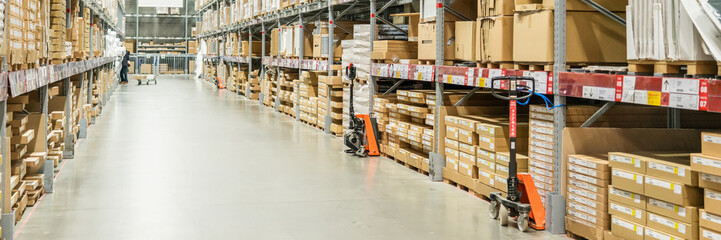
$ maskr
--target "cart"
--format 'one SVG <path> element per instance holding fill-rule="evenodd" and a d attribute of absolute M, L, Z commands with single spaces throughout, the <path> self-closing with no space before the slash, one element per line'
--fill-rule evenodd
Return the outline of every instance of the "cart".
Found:
<path fill-rule="evenodd" d="M 138 86 L 139 85 L 143 84 L 144 81 L 146 85 L 149 85 L 151 81 L 155 84 L 157 85 L 157 79 L 155 75 L 151 74 L 149 75 L 136 75 L 135 78 L 138 82 Z"/>

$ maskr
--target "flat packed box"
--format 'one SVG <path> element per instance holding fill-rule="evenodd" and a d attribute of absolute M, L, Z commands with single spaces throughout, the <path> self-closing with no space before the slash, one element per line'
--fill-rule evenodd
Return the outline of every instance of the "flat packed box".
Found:
<path fill-rule="evenodd" d="M 644 181 L 645 175 L 614 168 L 612 170 L 612 174 L 611 181 L 614 187 L 619 189 L 628 191 L 634 193 L 645 194 L 644 189 Z"/>
<path fill-rule="evenodd" d="M 660 215 L 666 217 L 678 220 L 684 222 L 689 223 L 698 222 L 698 208 L 693 206 L 687 206 L 679 205 L 656 199 L 652 198 L 647 198 L 647 203 L 646 207 L 647 211 L 655 213 Z"/>
<path fill-rule="evenodd" d="M 583 237 L 587 239 L 598 240 L 604 240 L 603 232 L 604 232 L 602 228 L 599 228 L 593 224 L 587 222 L 573 217 L 565 216 L 566 230 L 575 234 L 576 235 Z"/>
<path fill-rule="evenodd" d="M 691 154 L 691 166 L 692 170 L 702 173 L 706 173 L 714 175 L 721 176 L 721 157 L 715 157 L 710 155 L 704 154 Z"/>
<path fill-rule="evenodd" d="M 699 222 L 687 223 L 666 217 L 650 212 L 648 214 L 647 224 L 646 225 L 651 228 L 657 229 L 661 231 L 675 235 L 685 239 L 698 239 L 699 227 Z"/>
<path fill-rule="evenodd" d="M 644 174 L 646 170 L 646 163 L 644 159 L 639 156 L 631 154 L 618 152 L 609 152 L 609 159 L 608 157 L 609 166 L 614 169 L 621 169 L 632 172 Z"/>
<path fill-rule="evenodd" d="M 477 60 L 483 62 L 513 62 L 513 16 L 498 16 L 485 19 L 478 19 L 476 23 L 476 29 L 475 33 L 478 44 L 475 49 Z M 507 0 L 502 0 L 507 2 Z"/>
<path fill-rule="evenodd" d="M 659 199 L 663 199 L 668 202 L 680 205 L 695 206 L 699 206 L 703 204 L 702 193 L 702 189 L 695 187 L 682 184 L 655 177 L 646 176 L 644 182 L 644 193 L 647 197 Z"/>
<path fill-rule="evenodd" d="M 613 235 L 627 240 L 644 240 L 644 234 L 645 227 L 641 224 L 636 224 L 630 221 L 616 216 L 611 216 L 611 231 Z"/>
<path fill-rule="evenodd" d="M 703 240 L 716 240 L 721 239 L 721 233 L 717 232 L 718 229 L 712 230 L 709 229 L 704 227 L 701 227 L 700 230 L 700 239 Z"/>
<path fill-rule="evenodd" d="M 456 60 L 467 61 L 471 61 L 475 62 L 477 60 L 475 55 L 477 46 L 477 37 L 475 33 L 476 29 L 476 21 L 455 21 L 455 50 L 454 54 Z"/>
<path fill-rule="evenodd" d="M 646 227 L 645 230 L 645 240 L 665 240 L 682 239 L 682 238 L 675 235 L 672 235 L 652 228 Z"/>
<path fill-rule="evenodd" d="M 705 173 L 700 173 L 699 176 L 699 187 L 706 189 L 709 189 L 721 192 L 721 176 L 714 175 Z"/>
<path fill-rule="evenodd" d="M 647 198 L 643 195 L 630 192 L 615 188 L 612 186 L 607 187 L 609 191 L 608 198 L 609 200 L 624 204 L 631 207 L 646 210 L 646 206 Z"/>
<path fill-rule="evenodd" d="M 646 224 L 647 213 L 644 209 L 640 209 L 629 206 L 611 201 L 609 203 L 609 214 L 625 219 L 636 224 L 642 225 Z"/>
<path fill-rule="evenodd" d="M 702 133 L 702 144 L 701 142 L 702 153 L 708 155 L 712 156 L 721 157 L 721 133 L 703 132 Z"/>

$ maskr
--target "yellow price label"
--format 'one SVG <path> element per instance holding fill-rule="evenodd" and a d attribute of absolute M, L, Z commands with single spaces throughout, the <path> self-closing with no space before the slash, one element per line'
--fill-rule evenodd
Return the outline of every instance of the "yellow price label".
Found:
<path fill-rule="evenodd" d="M 485 80 L 487 79 L 483 78 L 479 78 L 477 85 L 477 87 L 484 87 L 485 85 Z"/>
<path fill-rule="evenodd" d="M 417 75 L 416 81 L 417 80 L 422 80 L 422 73 L 418 72 Z"/>
<path fill-rule="evenodd" d="M 452 79 L 452 75 L 447 75 L 447 83 L 453 83 Z"/>
<path fill-rule="evenodd" d="M 400 72 L 397 72 L 396 70 L 395 74 L 395 78 L 400 78 Z"/>
<path fill-rule="evenodd" d="M 661 102 L 661 92 L 655 91 L 648 91 L 647 96 L 648 105 L 660 106 Z"/>

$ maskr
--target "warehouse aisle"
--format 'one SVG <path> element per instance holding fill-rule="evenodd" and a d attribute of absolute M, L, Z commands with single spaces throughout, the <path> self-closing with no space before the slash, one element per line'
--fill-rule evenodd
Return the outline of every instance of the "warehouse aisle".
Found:
<path fill-rule="evenodd" d="M 342 151 L 342 141 L 244 98 L 225 91 L 219 91 L 203 81 L 160 79 L 158 85 L 143 86 L 129 85 L 119 87 L 102 115 L 76 151 L 76 159 L 66 161 L 56 182 L 55 193 L 45 195 L 36 209 L 29 209 L 16 229 L 21 240 L 42 239 L 357 239 L 566 239 L 541 232 L 520 233 L 514 228 L 500 228 L 497 222 L 489 220 L 486 203 L 446 184 L 429 182 L 426 177 L 386 159 L 362 159 L 346 156 Z"/>

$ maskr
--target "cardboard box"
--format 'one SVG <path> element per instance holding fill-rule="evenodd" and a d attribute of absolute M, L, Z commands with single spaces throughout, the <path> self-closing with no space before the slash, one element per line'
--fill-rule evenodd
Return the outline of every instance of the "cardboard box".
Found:
<path fill-rule="evenodd" d="M 592 224 L 574 217 L 567 216 L 565 217 L 566 229 L 567 231 L 590 240 L 603 240 L 604 238 L 603 232 L 604 233 L 603 229 L 596 226 Z"/>
<path fill-rule="evenodd" d="M 600 63 L 611 62 L 615 63 L 626 62 L 626 30 L 624 26 L 619 24 L 602 14 L 597 12 L 574 12 L 568 11 L 566 17 L 566 58 L 568 63 Z M 533 10 L 526 12 L 519 12 L 517 7 L 514 17 L 513 32 L 513 59 L 517 62 L 553 62 L 553 11 L 548 10 L 540 11 Z M 616 13 L 622 17 L 626 16 L 622 13 Z"/>
<path fill-rule="evenodd" d="M 652 198 L 647 198 L 647 203 L 646 208 L 648 212 L 652 212 L 660 215 L 666 217 L 674 219 L 688 223 L 698 222 L 698 208 L 691 206 L 683 206 Z"/>
<path fill-rule="evenodd" d="M 645 230 L 645 240 L 667 240 L 678 239 L 682 239 L 682 238 L 659 231 L 652 228 L 646 227 Z"/>
<path fill-rule="evenodd" d="M 470 131 L 465 129 L 459 129 L 457 130 L 458 136 L 458 140 L 464 143 L 465 143 L 473 145 L 477 145 L 478 143 L 478 135 L 474 131 Z"/>
<path fill-rule="evenodd" d="M 493 187 L 495 186 L 495 174 L 492 172 L 486 171 L 479 168 L 477 176 L 478 176 L 478 182 L 484 184 L 488 186 Z"/>
<path fill-rule="evenodd" d="M 698 229 L 699 223 L 687 223 L 683 222 L 656 214 L 649 211 L 647 221 L 647 226 L 651 228 L 657 229 L 661 231 L 687 239 L 698 239 Z"/>
<path fill-rule="evenodd" d="M 613 168 L 612 173 L 611 181 L 614 187 L 623 190 L 639 194 L 645 194 L 644 189 L 644 180 L 645 176 L 642 174 L 627 171 Z"/>
<path fill-rule="evenodd" d="M 700 188 L 686 185 L 651 176 L 645 176 L 644 185 L 644 195 L 650 198 L 662 199 L 674 204 L 692 206 L 699 206 L 703 204 L 702 191 Z"/>
<path fill-rule="evenodd" d="M 494 175 L 495 180 L 494 183 L 495 183 L 494 188 L 502 192 L 507 193 L 507 178 L 497 175 Z"/>
<path fill-rule="evenodd" d="M 721 215 L 721 192 L 719 192 L 709 189 L 704 189 L 704 204 L 705 208 L 704 209 L 708 212 L 717 215 Z"/>
<path fill-rule="evenodd" d="M 702 137 L 702 141 L 701 145 L 702 149 L 702 153 L 710 156 L 721 157 L 721 133 L 703 132 L 701 134 Z"/>
<path fill-rule="evenodd" d="M 608 157 L 609 166 L 614 169 L 621 169 L 632 172 L 644 174 L 646 170 L 646 165 L 645 158 L 633 154 L 618 152 L 609 152 L 609 159 Z"/>
<path fill-rule="evenodd" d="M 418 53 L 418 60 L 436 60 L 435 48 L 436 50 L 436 36 L 435 23 L 421 23 L 419 26 Z M 451 41 L 452 38 L 455 38 L 455 26 L 454 22 L 445 22 L 444 27 L 444 58 L 450 60 L 455 59 L 455 41 Z"/>
<path fill-rule="evenodd" d="M 574 210 L 585 214 L 596 219 L 595 222 L 599 222 L 601 221 L 608 220 L 610 216 L 609 216 L 608 212 L 604 210 L 600 211 L 596 209 L 574 201 L 569 201 L 567 204 L 567 209 L 572 209 Z"/>
<path fill-rule="evenodd" d="M 454 140 L 458 140 L 459 137 L 458 128 L 451 126 L 446 126 L 446 138 L 449 138 Z"/>
<path fill-rule="evenodd" d="M 596 193 L 597 194 L 604 194 L 608 191 L 607 187 L 603 187 L 599 186 L 583 181 L 577 179 L 569 178 L 567 182 L 569 186 L 573 186 L 587 191 Z M 552 184 L 552 177 L 548 177 L 544 175 L 542 176 L 546 178 L 551 182 L 548 182 L 548 184 Z M 575 174 L 579 176 L 584 176 L 580 174 L 579 174 Z M 534 182 L 536 178 L 536 176 L 535 175 L 534 178 Z"/>
<path fill-rule="evenodd" d="M 510 153 L 508 152 L 497 152 L 496 155 L 496 160 L 495 162 L 500 165 L 507 166 L 509 166 L 510 160 Z M 516 162 L 519 170 L 520 169 L 528 169 L 528 157 L 520 154 L 516 154 Z"/>
<path fill-rule="evenodd" d="M 458 172 L 462 175 L 476 179 L 477 178 L 478 178 L 477 174 L 478 172 L 477 167 L 470 163 L 465 161 L 459 161 L 458 166 Z"/>
<path fill-rule="evenodd" d="M 621 218 L 616 216 L 611 216 L 611 231 L 613 235 L 627 240 L 644 240 L 644 230 L 645 230 L 644 226 L 639 224 L 634 224 L 633 222 Z"/>
<path fill-rule="evenodd" d="M 477 60 L 483 62 L 509 62 L 513 61 L 513 16 L 500 16 L 486 19 L 478 19 L 476 23 L 476 30 L 475 32 L 478 45 L 475 48 Z M 500 0 L 504 2 L 508 0 Z"/>
<path fill-rule="evenodd" d="M 631 222 L 641 225 L 646 225 L 646 215 L 647 215 L 645 210 L 636 208 L 611 201 L 609 203 L 609 214 L 628 220 Z"/>
<path fill-rule="evenodd" d="M 604 192 L 604 194 L 598 194 L 594 192 L 588 191 L 584 189 L 573 186 L 568 186 L 568 193 L 572 193 L 574 194 L 585 198 L 591 200 L 598 202 L 606 202 L 607 200 L 607 196 Z"/>
<path fill-rule="evenodd" d="M 476 166 L 476 162 L 477 162 L 476 158 L 474 154 L 470 154 L 464 151 L 459 151 L 459 160 L 467 162 L 473 166 Z"/>
<path fill-rule="evenodd" d="M 568 172 L 568 177 L 569 179 L 573 179 L 584 182 L 594 185 L 598 187 L 602 187 L 604 188 L 609 185 L 609 181 L 607 180 L 602 180 L 581 174 L 573 172 Z M 530 166 L 528 170 L 532 169 Z M 551 177 L 553 176 L 548 176 Z"/>
<path fill-rule="evenodd" d="M 477 158 L 476 165 L 479 169 L 493 173 L 495 173 L 496 165 L 495 167 L 495 162 L 486 160 L 484 159 Z"/>
<path fill-rule="evenodd" d="M 714 175 L 705 173 L 700 173 L 699 182 L 699 186 L 700 188 L 709 189 L 721 192 L 721 176 Z"/>
<path fill-rule="evenodd" d="M 610 219 L 608 218 L 597 218 L 591 215 L 573 208 L 567 208 L 567 215 L 574 218 L 580 219 L 596 226 L 603 229 L 607 229 L 609 227 L 610 223 Z"/>
<path fill-rule="evenodd" d="M 458 172 L 458 164 L 459 160 L 454 158 L 453 156 L 447 155 L 446 158 L 446 168 L 448 168 L 452 169 L 456 172 Z"/>
<path fill-rule="evenodd" d="M 608 198 L 610 201 L 614 201 L 634 208 L 646 210 L 646 206 L 647 198 L 643 195 L 630 192 L 615 188 L 613 186 L 609 186 L 608 189 L 609 191 Z"/>
<path fill-rule="evenodd" d="M 495 162 L 496 159 L 495 154 L 496 156 L 495 152 L 491 151 L 487 151 L 481 148 L 476 147 L 476 158 L 480 160 L 481 159 L 492 162 Z"/>
<path fill-rule="evenodd" d="M 478 147 L 489 151 L 502 152 L 510 152 L 510 139 L 506 138 L 492 138 L 484 136 L 479 135 Z M 527 152 L 528 148 L 528 138 L 516 138 L 516 148 L 517 152 L 522 153 Z"/>
<path fill-rule="evenodd" d="M 691 154 L 691 166 L 692 170 L 702 173 L 706 173 L 714 175 L 721 176 L 721 157 L 715 157 L 710 155 L 702 154 Z"/>
<path fill-rule="evenodd" d="M 600 171 L 593 169 L 583 167 L 575 164 L 569 164 L 571 163 L 567 164 L 568 170 L 569 171 L 571 171 L 582 174 L 602 180 L 609 180 L 610 178 L 610 172 Z"/>
<path fill-rule="evenodd" d="M 721 239 L 721 233 L 719 233 L 703 227 L 701 227 L 700 230 L 700 239 L 703 240 L 716 240 Z"/>
<path fill-rule="evenodd" d="M 477 36 L 475 32 L 476 30 L 476 21 L 455 21 L 455 50 L 454 54 L 456 60 L 467 61 L 476 61 L 476 56 Z"/>
<path fill-rule="evenodd" d="M 477 13 L 478 18 L 484 17 L 504 15 L 513 15 L 514 11 L 514 1 L 510 0 L 477 0 L 477 4 L 478 8 Z"/>

